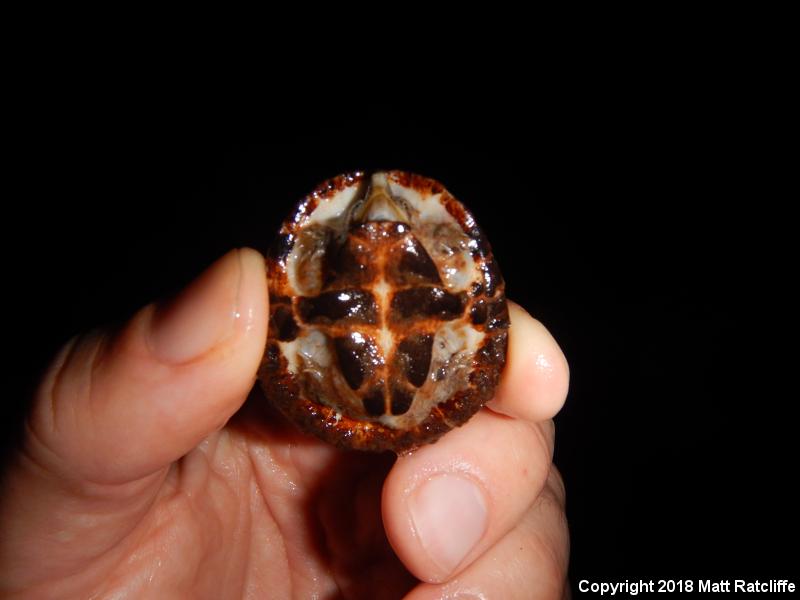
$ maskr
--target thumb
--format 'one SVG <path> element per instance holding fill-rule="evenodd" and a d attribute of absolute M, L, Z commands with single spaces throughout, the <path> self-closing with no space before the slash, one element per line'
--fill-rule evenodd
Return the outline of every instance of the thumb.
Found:
<path fill-rule="evenodd" d="M 211 432 L 222 427 L 244 401 L 253 383 L 265 344 L 267 312 L 266 279 L 263 258 L 255 250 L 233 250 L 214 263 L 170 303 L 164 306 L 150 305 L 144 308 L 115 336 L 99 333 L 76 339 L 65 348 L 49 370 L 37 394 L 29 424 L 27 453 L 48 470 L 66 477 L 98 483 L 111 484 L 134 481 L 159 470 L 188 452 Z"/>

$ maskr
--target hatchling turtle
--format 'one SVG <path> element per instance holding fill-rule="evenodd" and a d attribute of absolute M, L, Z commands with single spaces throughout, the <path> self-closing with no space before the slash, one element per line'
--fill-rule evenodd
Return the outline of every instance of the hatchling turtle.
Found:
<path fill-rule="evenodd" d="M 361 171 L 329 179 L 300 201 L 285 221 L 267 258 L 270 307 L 268 341 L 258 377 L 267 396 L 298 427 L 338 446 L 373 451 L 393 450 L 400 453 L 434 441 L 452 428 L 463 424 L 492 396 L 505 363 L 509 320 L 502 278 L 487 240 L 471 214 L 437 181 L 399 170 L 364 175 Z"/>

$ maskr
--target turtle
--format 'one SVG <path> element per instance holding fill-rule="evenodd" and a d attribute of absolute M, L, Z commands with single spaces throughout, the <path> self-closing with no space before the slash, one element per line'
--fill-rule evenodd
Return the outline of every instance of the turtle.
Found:
<path fill-rule="evenodd" d="M 436 440 L 471 417 L 492 397 L 506 362 L 509 322 L 504 282 L 489 243 L 471 213 L 436 180 L 396 169 L 366 174 L 360 170 L 326 180 L 296 204 L 266 255 L 269 298 L 268 338 L 258 377 L 267 398 L 299 428 L 341 448 L 380 452 L 388 450 L 401 454 Z"/>

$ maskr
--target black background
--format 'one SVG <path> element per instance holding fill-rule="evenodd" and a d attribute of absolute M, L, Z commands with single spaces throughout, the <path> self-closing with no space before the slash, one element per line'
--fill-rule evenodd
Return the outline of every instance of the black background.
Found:
<path fill-rule="evenodd" d="M 156 95 L 144 99 L 125 89 L 40 111 L 37 127 L 14 148 L 14 181 L 6 195 L 6 287 L 12 393 L 3 401 L 7 424 L 15 424 L 23 410 L 25 394 L 52 353 L 78 330 L 120 323 L 141 305 L 176 291 L 228 248 L 247 245 L 264 251 L 291 205 L 321 180 L 344 171 L 399 167 L 438 179 L 472 209 L 491 242 L 506 279 L 508 295 L 542 321 L 560 343 L 571 365 L 571 391 L 557 422 L 556 461 L 566 482 L 572 543 L 571 579 L 730 577 L 788 577 L 796 574 L 797 493 L 789 487 L 796 475 L 796 427 L 786 414 L 798 397 L 780 382 L 793 369 L 782 286 L 796 277 L 791 220 L 779 202 L 788 199 L 776 181 L 788 164 L 767 136 L 781 131 L 765 103 L 751 104 L 734 77 L 724 85 L 701 74 L 689 80 L 646 78 L 637 73 L 614 82 L 601 78 L 572 86 L 498 91 L 480 87 L 457 93 L 423 86 L 393 103 L 390 88 L 343 95 L 332 82 L 306 93 L 281 91 L 260 96 L 244 117 L 235 107 L 161 102 Z"/>

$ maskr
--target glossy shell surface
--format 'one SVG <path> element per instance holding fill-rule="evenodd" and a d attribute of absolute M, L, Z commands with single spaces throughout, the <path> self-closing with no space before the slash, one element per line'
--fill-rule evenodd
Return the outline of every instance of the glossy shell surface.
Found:
<path fill-rule="evenodd" d="M 328 180 L 299 202 L 284 223 L 267 259 L 270 308 L 268 341 L 259 377 L 268 398 L 302 429 L 336 445 L 361 450 L 402 452 L 434 441 L 449 430 L 466 422 L 492 396 L 505 363 L 509 322 L 503 281 L 488 242 L 470 213 L 439 182 L 406 172 L 390 171 L 371 174 L 353 173 Z"/>

